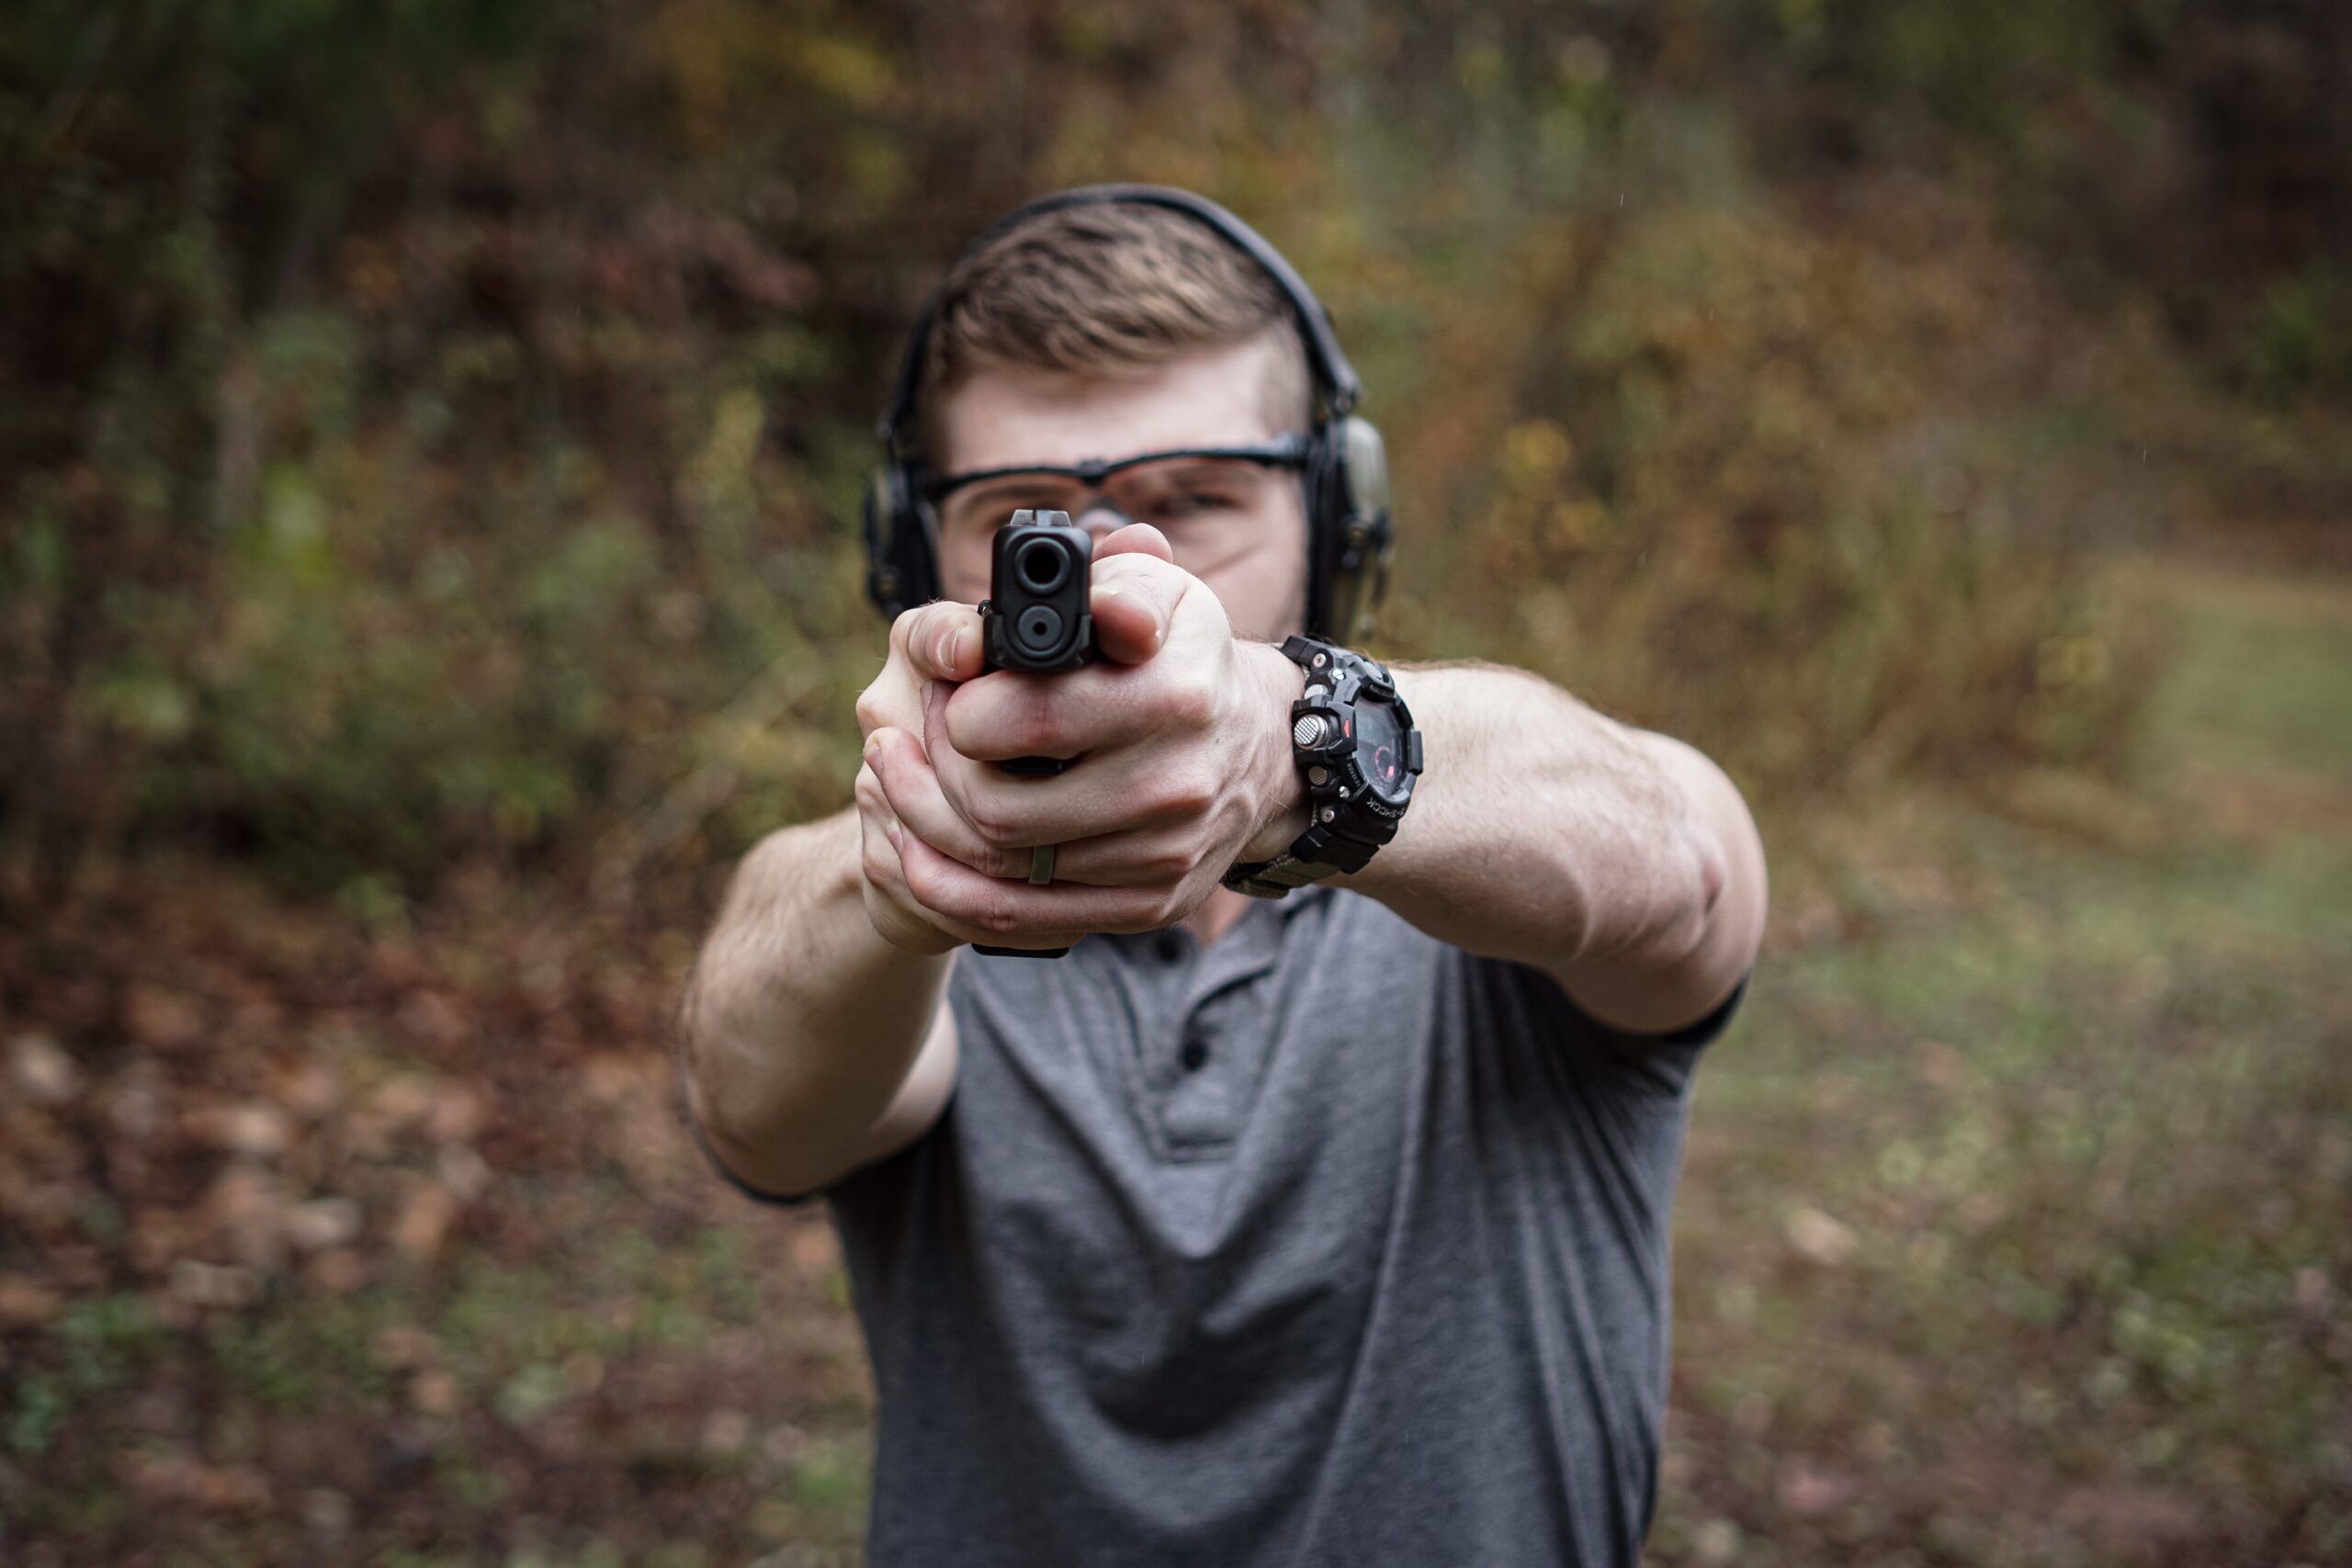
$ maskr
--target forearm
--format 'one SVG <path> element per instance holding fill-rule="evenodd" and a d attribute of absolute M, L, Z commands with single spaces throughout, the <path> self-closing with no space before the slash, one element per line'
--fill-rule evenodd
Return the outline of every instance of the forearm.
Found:
<path fill-rule="evenodd" d="M 937 1016 L 953 954 L 915 953 L 881 939 L 868 916 L 860 870 L 860 825 L 854 810 L 772 835 L 745 857 L 697 964 L 685 1007 L 684 1054 L 689 1098 L 707 1135 L 728 1167 L 754 1187 L 800 1192 L 827 1182 L 856 1161 L 903 1088 Z"/>
<path fill-rule="evenodd" d="M 1736 789 L 1713 764 L 1682 743 L 1610 720 L 1535 675 L 1481 664 L 1402 667 L 1394 673 L 1422 732 L 1427 766 L 1396 840 L 1349 882 L 1433 935 L 1476 953 L 1523 962 L 1550 971 L 1591 1011 L 1628 1029 L 1665 1030 L 1692 1021 L 1723 998 L 1752 963 L 1764 913 L 1763 855 L 1750 818 Z"/>

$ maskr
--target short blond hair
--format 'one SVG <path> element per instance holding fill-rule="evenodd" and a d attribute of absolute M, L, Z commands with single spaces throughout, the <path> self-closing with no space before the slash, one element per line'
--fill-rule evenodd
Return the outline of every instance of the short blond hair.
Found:
<path fill-rule="evenodd" d="M 930 456 L 939 453 L 938 412 L 949 394 L 976 370 L 1001 367 L 1104 376 L 1159 365 L 1191 351 L 1240 344 L 1272 330 L 1281 332 L 1285 345 L 1267 389 L 1276 429 L 1306 429 L 1313 415 L 1313 395 L 1305 350 L 1287 296 L 1264 267 L 1194 218 L 1163 208 L 1104 203 L 1057 209 L 1034 216 L 988 239 L 954 265 L 937 295 L 918 395 L 922 448 Z"/>

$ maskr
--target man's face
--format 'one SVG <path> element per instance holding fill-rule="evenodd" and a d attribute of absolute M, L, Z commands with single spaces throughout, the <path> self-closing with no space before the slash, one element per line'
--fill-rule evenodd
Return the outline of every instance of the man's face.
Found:
<path fill-rule="evenodd" d="M 1263 446 L 1297 433 L 1277 414 L 1286 343 L 1272 333 L 1238 344 L 1202 350 L 1147 369 L 1107 378 L 994 367 L 973 373 L 941 405 L 939 471 L 949 475 L 1003 468 L 1065 467 L 1182 449 Z M 1237 462 L 1174 460 L 1132 468 L 1105 481 L 1109 501 L 1127 521 L 1152 524 L 1168 537 L 1177 564 L 1216 591 L 1238 636 L 1274 641 L 1304 626 L 1306 522 L 1298 468 Z M 1100 537 L 1124 520 L 1104 508 L 1080 513 L 1094 499 L 1082 484 L 1065 477 L 1013 476 L 957 488 L 938 503 L 944 596 L 969 604 L 989 594 L 989 539 L 1015 509 L 1025 507 L 1062 508 Z"/>

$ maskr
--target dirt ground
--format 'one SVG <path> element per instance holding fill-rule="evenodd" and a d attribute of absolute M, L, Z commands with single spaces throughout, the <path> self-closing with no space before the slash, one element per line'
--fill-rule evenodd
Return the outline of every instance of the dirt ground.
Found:
<path fill-rule="evenodd" d="M 1996 799 L 1920 797 L 1777 821 L 1775 932 L 1748 1010 L 1702 1072 L 1679 1222 L 1676 1364 L 1653 1558 L 1662 1563 L 2342 1563 L 2352 1553 L 2352 586 L 2142 562 L 2120 570 L 2180 642 L 2139 778 L 2128 790 L 2064 776 L 2018 778 Z M 229 865 L 156 859 L 103 901 L 0 938 L 0 1562 L 26 1564 L 813 1564 L 857 1560 L 868 1462 L 870 1390 L 834 1241 L 821 1211 L 755 1207 L 708 1176 L 678 1119 L 667 1028 L 695 933 L 547 910 L 492 885 L 460 887 L 401 929 L 271 896 Z"/>

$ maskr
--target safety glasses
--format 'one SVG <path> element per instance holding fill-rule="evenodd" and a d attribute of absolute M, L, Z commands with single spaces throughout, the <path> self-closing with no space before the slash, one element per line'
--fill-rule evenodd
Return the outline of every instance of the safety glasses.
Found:
<path fill-rule="evenodd" d="M 1041 465 L 983 469 L 944 476 L 926 485 L 944 542 L 993 533 L 1016 508 L 1059 509 L 1076 518 L 1105 505 L 1127 520 L 1153 523 L 1166 530 L 1192 530 L 1223 517 L 1254 516 L 1261 512 L 1268 480 L 1275 472 L 1305 467 L 1310 445 L 1303 435 L 1261 445 L 1173 449 L 1069 466 Z"/>
<path fill-rule="evenodd" d="M 1143 454 L 1114 460 L 1095 460 L 1073 466 L 1027 466 L 973 470 L 933 478 L 924 484 L 924 494 L 935 506 L 957 492 L 991 481 L 1035 479 L 1043 481 L 1068 480 L 1091 491 L 1106 489 L 1114 478 L 1144 467 L 1189 463 L 1211 465 L 1236 464 L 1257 468 L 1304 468 L 1311 441 L 1301 434 L 1268 444 L 1177 449 Z"/>

